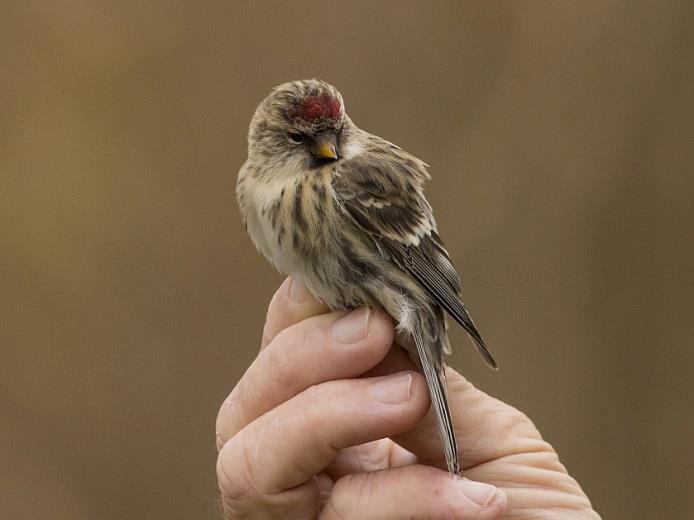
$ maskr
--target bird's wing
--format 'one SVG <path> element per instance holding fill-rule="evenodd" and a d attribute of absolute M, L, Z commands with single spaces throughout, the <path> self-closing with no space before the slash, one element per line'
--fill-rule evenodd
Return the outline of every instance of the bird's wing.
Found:
<path fill-rule="evenodd" d="M 399 150 L 397 160 L 387 160 L 382 157 L 378 161 L 368 162 L 361 156 L 345 161 L 333 182 L 335 196 L 347 215 L 361 228 L 371 236 L 398 268 L 407 273 L 425 290 L 429 297 L 447 311 L 470 335 L 487 363 L 495 369 L 497 365 L 459 296 L 460 290 L 460 279 L 437 232 L 431 208 L 425 198 L 421 187 L 423 182 L 428 176 L 424 163 Z"/>

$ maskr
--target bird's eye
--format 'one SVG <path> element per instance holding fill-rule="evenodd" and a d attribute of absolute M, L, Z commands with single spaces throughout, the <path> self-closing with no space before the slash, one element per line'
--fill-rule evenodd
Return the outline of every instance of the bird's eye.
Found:
<path fill-rule="evenodd" d="M 288 134 L 289 139 L 292 141 L 296 143 L 302 143 L 304 139 L 304 135 L 300 133 L 295 133 L 293 132 Z"/>

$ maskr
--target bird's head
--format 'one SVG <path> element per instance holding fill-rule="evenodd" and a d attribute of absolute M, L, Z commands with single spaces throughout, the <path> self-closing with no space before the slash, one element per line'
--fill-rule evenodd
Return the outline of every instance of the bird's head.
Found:
<path fill-rule="evenodd" d="M 340 156 L 340 145 L 347 120 L 342 97 L 336 88 L 321 80 L 312 79 L 285 83 L 275 88 L 260 104 L 252 120 L 249 133 L 249 154 L 258 154 L 268 159 L 272 158 L 284 161 L 301 161 L 316 166 L 338 160 Z"/>

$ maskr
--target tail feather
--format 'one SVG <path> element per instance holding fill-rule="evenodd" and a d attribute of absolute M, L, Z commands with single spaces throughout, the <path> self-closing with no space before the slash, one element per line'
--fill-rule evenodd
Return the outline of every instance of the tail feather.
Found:
<path fill-rule="evenodd" d="M 434 351 L 430 346 L 426 346 L 420 324 L 415 322 L 413 334 L 423 373 L 428 386 L 431 402 L 434 408 L 438 431 L 442 442 L 445 458 L 449 472 L 454 478 L 461 477 L 462 473 L 460 465 L 458 447 L 452 419 L 448 403 L 445 370 L 442 358 L 443 344 Z"/>

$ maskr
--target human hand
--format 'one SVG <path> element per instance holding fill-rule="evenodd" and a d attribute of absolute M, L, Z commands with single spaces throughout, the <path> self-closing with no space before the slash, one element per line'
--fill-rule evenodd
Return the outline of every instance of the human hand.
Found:
<path fill-rule="evenodd" d="M 332 313 L 310 296 L 305 287 L 288 279 L 273 297 L 268 314 L 259 355 L 224 402 L 217 417 L 218 477 L 226 519 L 265 518 L 375 519 L 428 518 L 484 519 L 510 518 L 519 519 L 599 519 L 579 485 L 566 472 L 552 447 L 544 441 L 530 420 L 518 410 L 479 391 L 455 371 L 448 369 L 449 400 L 454 417 L 466 479 L 454 480 L 447 473 L 433 416 L 427 413 L 429 402 L 425 383 L 403 349 L 392 347 L 393 327 L 390 318 L 378 311 L 357 310 L 347 315 Z"/>

